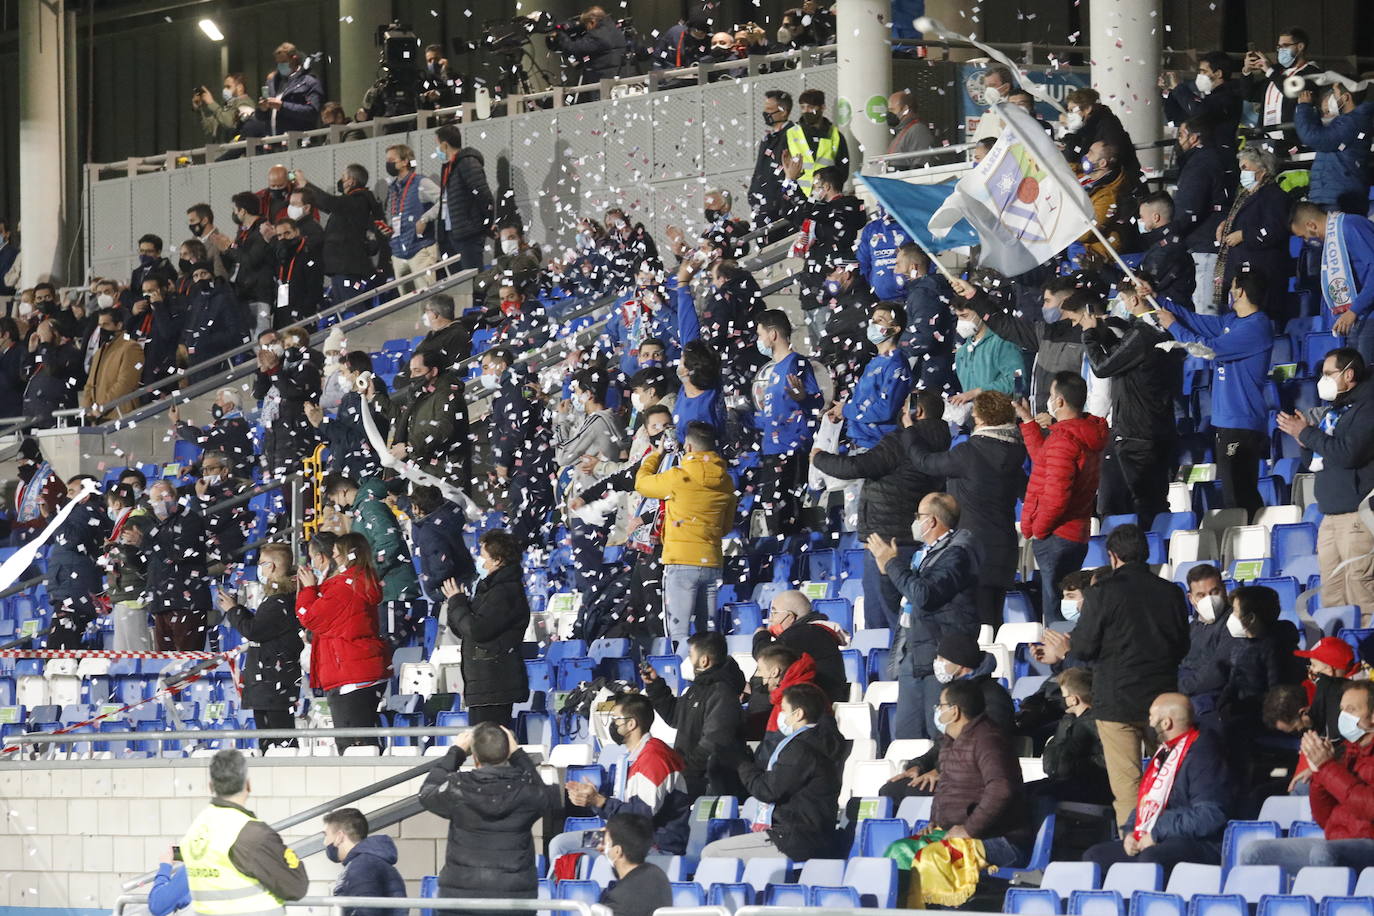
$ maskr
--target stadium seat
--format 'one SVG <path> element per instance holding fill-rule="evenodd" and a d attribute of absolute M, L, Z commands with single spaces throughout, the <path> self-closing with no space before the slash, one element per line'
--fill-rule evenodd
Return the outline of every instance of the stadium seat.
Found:
<path fill-rule="evenodd" d="M 1354 896 L 1374 896 L 1374 867 L 1368 867 L 1361 870 L 1358 876 L 1355 888 L 1353 892 Z"/>
<path fill-rule="evenodd" d="M 933 798 L 929 796 L 911 796 L 902 800 L 898 807 L 897 816 L 910 824 L 930 820 Z"/>
<path fill-rule="evenodd" d="M 1189 900 L 1188 911 L 1188 916 L 1249 916 L 1249 910 L 1245 898 L 1238 894 L 1196 894 Z"/>
<path fill-rule="evenodd" d="M 740 882 L 733 883 L 717 883 L 710 886 L 707 895 L 707 906 L 722 907 L 729 913 L 733 913 L 741 907 L 753 905 L 756 898 L 755 891 L 747 884 Z"/>
<path fill-rule="evenodd" d="M 1299 870 L 1294 878 L 1290 892 L 1295 895 L 1305 895 L 1318 899 L 1327 895 L 1346 896 L 1352 894 L 1355 883 L 1355 872 L 1352 868 L 1307 866 Z"/>
<path fill-rule="evenodd" d="M 764 890 L 762 901 L 763 906 L 778 907 L 801 908 L 807 906 L 808 890 L 804 884 L 769 884 Z"/>
<path fill-rule="evenodd" d="M 670 882 L 685 880 L 687 870 L 685 857 L 676 855 L 649 854 L 645 861 L 657 865 L 667 876 Z"/>
<path fill-rule="evenodd" d="M 701 859 L 694 877 L 695 881 L 705 888 L 717 883 L 732 884 L 740 881 L 743 873 L 743 863 L 739 858 L 729 857 L 712 857 Z"/>
<path fill-rule="evenodd" d="M 1126 905 L 1122 897 L 1118 892 L 1109 890 L 1078 890 L 1072 892 L 1069 897 L 1067 912 L 1071 916 L 1126 916 Z"/>
<path fill-rule="evenodd" d="M 761 857 L 745 860 L 740 881 L 750 887 L 755 894 L 762 894 L 768 884 L 785 884 L 788 880 L 791 863 L 786 857 Z"/>
<path fill-rule="evenodd" d="M 1057 892 L 1061 898 L 1067 899 L 1072 892 L 1079 890 L 1094 890 L 1098 888 L 1101 878 L 1100 867 L 1094 863 L 1057 861 L 1048 863 L 1039 887 L 1051 889 Z"/>
<path fill-rule="evenodd" d="M 1257 904 L 1261 896 L 1283 893 L 1286 883 L 1281 867 L 1269 865 L 1235 865 L 1229 868 L 1223 888 L 1224 894 L 1232 894 L 1244 897 L 1247 903 Z"/>
<path fill-rule="evenodd" d="M 1264 821 L 1273 821 L 1280 830 L 1287 830 L 1294 821 L 1312 819 L 1310 799 L 1306 796 L 1268 796 L 1261 805 L 1259 818 Z"/>
<path fill-rule="evenodd" d="M 847 861 L 843 859 L 811 859 L 803 864 L 798 880 L 804 886 L 838 886 L 843 884 Z"/>
<path fill-rule="evenodd" d="M 1222 870 L 1220 866 L 1184 862 L 1176 865 L 1170 875 L 1166 890 L 1170 893 L 1177 894 L 1185 898 L 1203 894 L 1215 895 L 1220 893 Z"/>
<path fill-rule="evenodd" d="M 672 896 L 672 903 L 673 907 L 685 908 L 702 907 L 706 905 L 706 892 L 695 880 L 686 882 L 671 882 Z"/>
<path fill-rule="evenodd" d="M 900 818 L 868 818 L 861 821 L 858 825 L 851 855 L 866 857 L 881 857 L 892 843 L 905 839 L 911 834 L 908 822 Z"/>
<path fill-rule="evenodd" d="M 563 900 L 576 900 L 591 904 L 599 903 L 603 887 L 594 880 L 560 880 L 554 884 L 554 899 Z"/>
<path fill-rule="evenodd" d="M 1129 910 L 1130 916 L 1187 916 L 1187 904 L 1184 898 L 1174 893 L 1140 891 L 1132 896 Z"/>
<path fill-rule="evenodd" d="M 1102 886 L 1103 890 L 1115 890 L 1129 900 L 1136 891 L 1156 892 L 1164 890 L 1164 874 L 1162 866 L 1154 863 L 1132 862 L 1125 862 L 1112 865 L 1104 878 Z"/>
<path fill-rule="evenodd" d="M 1317 916 L 1317 907 L 1313 899 L 1306 895 L 1298 895 L 1265 895 L 1260 898 L 1256 912 L 1256 916 Z"/>
<path fill-rule="evenodd" d="M 1003 913 L 1019 916 L 1056 916 L 1062 912 L 1060 896 L 1054 891 L 1047 889 L 1011 887 L 1006 892 L 1002 909 Z"/>
<path fill-rule="evenodd" d="M 1312 838 L 1320 838 L 1324 837 L 1324 829 L 1314 821 L 1294 821 L 1290 827 L 1288 833 L 1288 837 L 1299 838 L 1309 837 Z"/>
<path fill-rule="evenodd" d="M 845 872 L 844 884 L 859 892 L 864 907 L 890 909 L 896 906 L 898 879 L 896 860 L 884 857 L 860 857 L 849 859 Z"/>
<path fill-rule="evenodd" d="M 1319 916 L 1374 916 L 1374 897 L 1366 896 L 1355 896 L 1339 897 L 1329 896 L 1322 899 L 1319 906 Z"/>
<path fill-rule="evenodd" d="M 842 886 L 808 886 L 808 906 L 818 908 L 836 908 L 843 909 L 858 908 L 863 906 L 860 894 L 854 888 Z"/>
<path fill-rule="evenodd" d="M 1299 521 L 1295 523 L 1282 523 L 1274 525 L 1271 531 L 1271 553 L 1281 571 L 1291 559 L 1299 556 L 1315 554 L 1317 533 L 1316 526 L 1306 522 Z"/>
<path fill-rule="evenodd" d="M 1004 880 L 1012 879 L 1018 872 L 1043 870 L 1049 865 L 1056 819 L 1056 815 L 1050 814 L 1044 820 L 1038 829 L 1028 863 L 1019 867 L 992 868 L 989 873 L 994 877 Z"/>

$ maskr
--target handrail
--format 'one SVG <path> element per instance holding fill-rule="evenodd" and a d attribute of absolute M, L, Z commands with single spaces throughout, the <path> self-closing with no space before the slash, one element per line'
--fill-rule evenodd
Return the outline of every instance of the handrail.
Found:
<path fill-rule="evenodd" d="M 11 735 L 2 740 L 7 744 L 68 744 L 95 741 L 200 741 L 267 739 L 272 740 L 298 738 L 340 738 L 412 737 L 456 736 L 468 732 L 469 726 L 394 727 L 379 726 L 375 727 L 312 729 L 208 729 L 173 731 L 138 731 L 97 733 L 91 732 L 62 734 L 34 732 Z"/>
<path fill-rule="evenodd" d="M 327 907 L 337 916 L 347 909 L 361 908 L 374 909 L 424 909 L 527 912 L 548 911 L 567 911 L 583 916 L 611 916 L 611 910 L 603 904 L 590 904 L 578 900 L 521 899 L 438 898 L 327 896 L 316 897 L 308 896 L 292 901 L 284 901 L 280 904 L 285 907 Z M 130 904 L 147 905 L 147 894 L 126 894 L 118 897 L 113 905 L 112 916 L 121 916 Z M 852 912 L 852 916 L 860 916 L 857 909 Z M 808 912 L 827 912 L 823 910 L 808 910 Z"/>

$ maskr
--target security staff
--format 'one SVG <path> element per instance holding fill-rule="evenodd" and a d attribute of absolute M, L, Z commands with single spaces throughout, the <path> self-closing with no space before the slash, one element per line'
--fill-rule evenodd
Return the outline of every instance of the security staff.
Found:
<path fill-rule="evenodd" d="M 307 872 L 295 852 L 286 847 L 278 833 L 244 807 L 250 793 L 245 756 L 236 749 L 219 750 L 210 761 L 211 804 L 197 816 L 182 841 L 181 847 L 195 912 L 201 916 L 286 916 L 282 901 L 302 899 L 308 888 Z"/>

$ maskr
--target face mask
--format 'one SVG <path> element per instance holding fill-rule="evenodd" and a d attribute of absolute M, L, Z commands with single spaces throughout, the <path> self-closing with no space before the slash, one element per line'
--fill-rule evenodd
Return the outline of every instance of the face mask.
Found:
<path fill-rule="evenodd" d="M 293 205 L 289 205 L 287 209 L 288 215 L 292 220 L 298 220 L 305 216 L 307 211 L 304 206 Z"/>
<path fill-rule="evenodd" d="M 260 565 L 257 568 L 257 581 L 262 584 L 267 584 L 270 578 L 264 567 Z M 327 847 L 331 849 L 334 847 Z"/>
<path fill-rule="evenodd" d="M 501 242 L 501 250 L 505 255 L 512 256 L 519 252 L 519 241 L 514 239 L 503 239 Z"/>
<path fill-rule="evenodd" d="M 1083 156 L 1080 161 L 1080 169 L 1085 175 L 1096 171 L 1096 164 L 1087 156 Z"/>
<path fill-rule="evenodd" d="M 760 354 L 771 359 L 772 355 L 772 347 L 761 338 L 756 341 L 756 348 Z"/>
<path fill-rule="evenodd" d="M 1294 64 L 1296 57 L 1294 50 L 1290 47 L 1277 48 L 1277 59 L 1280 66 L 1286 68 L 1290 67 Z"/>
<path fill-rule="evenodd" d="M 433 322 L 431 313 L 426 312 L 422 314 L 421 321 L 423 327 L 427 329 L 433 329 Z"/>
<path fill-rule="evenodd" d="M 231 212 L 231 220 L 237 225 L 242 225 L 243 221 L 243 218 L 238 211 Z"/>
<path fill-rule="evenodd" d="M 633 410 L 640 413 L 644 408 L 643 400 L 638 392 L 632 392 L 630 400 Z"/>
<path fill-rule="evenodd" d="M 786 720 L 780 719 L 778 723 L 778 730 L 784 737 L 788 737 L 796 733 L 797 727 L 790 719 Z"/>
<path fill-rule="evenodd" d="M 831 296 L 838 296 L 841 291 L 841 286 L 839 280 L 826 280 L 824 286 L 825 292 Z"/>
<path fill-rule="evenodd" d="M 956 326 L 956 331 L 960 337 L 966 340 L 974 336 L 978 331 L 978 326 L 974 321 L 967 319 L 958 319 Z"/>
<path fill-rule="evenodd" d="M 1209 624 L 1214 623 L 1223 605 L 1223 601 L 1221 595 L 1207 595 L 1195 606 L 1198 618 Z"/>
<path fill-rule="evenodd" d="M 188 259 L 183 258 L 179 260 L 178 266 L 180 271 L 183 275 L 187 275 L 191 273 L 193 266 L 193 262 Z"/>
<path fill-rule="evenodd" d="M 276 68 L 278 73 L 282 76 L 288 76 L 293 72 L 289 62 L 278 62 Z"/>
<path fill-rule="evenodd" d="M 955 672 L 945 660 L 937 657 L 933 662 L 933 673 L 938 682 L 944 684 L 949 683 L 955 678 Z"/>
<path fill-rule="evenodd" d="M 1229 634 L 1233 637 L 1238 639 L 1247 638 L 1247 633 L 1245 628 L 1234 612 L 1228 618 L 1226 626 Z"/>
<path fill-rule="evenodd" d="M 203 480 L 209 485 L 215 485 L 219 483 L 222 478 L 222 475 L 218 474 L 203 475 Z"/>
<path fill-rule="evenodd" d="M 1333 117 L 1340 115 L 1341 113 L 1340 105 L 1334 93 L 1329 93 L 1325 103 L 1326 112 Z"/>
<path fill-rule="evenodd" d="M 336 180 L 336 187 L 339 194 L 345 194 L 347 190 L 344 185 L 343 179 Z"/>
<path fill-rule="evenodd" d="M 941 707 L 935 707 L 934 723 L 937 730 L 941 735 L 947 735 L 948 724 L 941 719 Z"/>
<path fill-rule="evenodd" d="M 1001 90 L 993 87 L 985 87 L 982 94 L 983 102 L 984 106 L 991 107 L 1003 101 L 1004 97 Z"/>
<path fill-rule="evenodd" d="M 773 115 L 765 111 L 762 115 L 763 122 L 765 126 L 770 128 L 774 126 Z"/>
<path fill-rule="evenodd" d="M 197 290 L 202 293 L 208 293 L 212 291 L 214 283 L 213 279 L 205 279 L 195 283 L 195 285 Z"/>
<path fill-rule="evenodd" d="M 323 581 L 330 577 L 330 568 L 328 563 L 321 565 L 312 564 L 311 569 L 317 581 Z"/>
<path fill-rule="evenodd" d="M 621 733 L 619 724 L 613 722 L 609 731 L 612 739 L 617 745 L 623 745 L 626 740 L 625 736 Z"/>
<path fill-rule="evenodd" d="M 144 267 L 149 267 L 156 263 L 157 259 L 156 255 L 143 254 L 139 254 L 139 264 Z"/>
<path fill-rule="evenodd" d="M 886 121 L 888 128 L 895 129 L 901 125 L 901 118 L 896 113 L 889 111 L 886 115 Z"/>
<path fill-rule="evenodd" d="M 211 409 L 212 417 L 216 420 L 221 419 L 225 412 L 223 407 L 218 404 L 212 404 Z"/>
<path fill-rule="evenodd" d="M 1214 87 L 1214 83 L 1211 77 L 1205 74 L 1199 73 L 1195 79 L 1195 85 L 1199 93 L 1206 95 L 1210 93 Z"/>
<path fill-rule="evenodd" d="M 1047 325 L 1059 321 L 1062 316 L 1062 309 L 1058 306 L 1042 306 L 1042 318 Z"/>
<path fill-rule="evenodd" d="M 1152 231 L 1145 220 L 1138 218 L 1135 222 L 1139 232 L 1143 235 Z"/>
<path fill-rule="evenodd" d="M 107 508 L 107 517 L 113 522 L 117 522 L 123 511 L 122 509 L 112 508 Z"/>
<path fill-rule="evenodd" d="M 1124 299 L 1119 296 L 1113 299 L 1109 312 L 1110 314 L 1126 321 L 1130 320 L 1132 316 L 1129 308 Z"/>
<path fill-rule="evenodd" d="M 1257 183 L 1257 176 L 1255 172 L 1251 170 L 1241 170 L 1239 177 L 1239 181 L 1242 188 L 1247 189 L 1253 188 Z"/>
<path fill-rule="evenodd" d="M 660 367 L 664 364 L 661 359 L 654 357 L 649 358 L 641 358 L 639 361 L 640 368 L 655 368 Z"/>
<path fill-rule="evenodd" d="M 1359 717 L 1342 710 L 1338 719 L 1338 730 L 1342 737 L 1348 742 L 1355 744 L 1364 738 L 1366 731 L 1361 727 Z"/>
<path fill-rule="evenodd" d="M 793 35 L 792 31 L 784 27 L 779 27 L 776 33 L 777 43 L 784 45 L 788 44 L 793 40 Z"/>
<path fill-rule="evenodd" d="M 1077 112 L 1071 112 L 1067 114 L 1066 123 L 1067 129 L 1071 132 L 1076 132 L 1082 128 L 1085 120 L 1081 113 Z"/>
<path fill-rule="evenodd" d="M 329 861 L 336 863 L 340 863 L 339 853 L 337 847 L 333 845 L 326 845 L 324 850 Z"/>
<path fill-rule="evenodd" d="M 102 293 L 97 295 L 96 300 L 98 307 L 102 309 L 110 308 L 114 304 L 114 300 L 113 296 L 107 293 Z"/>
<path fill-rule="evenodd" d="M 888 335 L 886 327 L 870 323 L 866 329 L 866 335 L 868 340 L 875 345 L 884 341 Z"/>
<path fill-rule="evenodd" d="M 928 525 L 919 520 L 914 521 L 911 529 L 913 538 L 916 542 L 924 542 L 928 529 Z"/>
<path fill-rule="evenodd" d="M 270 352 L 279 357 L 284 356 L 285 349 L 283 345 L 279 343 L 275 343 L 267 346 L 265 349 Z"/>
<path fill-rule="evenodd" d="M 1318 395 L 1323 401 L 1333 401 L 1337 399 L 1339 395 L 1337 378 L 1335 376 L 1323 375 L 1318 381 L 1316 386 Z"/>
<path fill-rule="evenodd" d="M 385 164 L 385 169 L 388 175 L 393 177 L 397 176 L 399 172 L 399 168 L 397 163 L 388 160 Z"/>
<path fill-rule="evenodd" d="M 586 233 L 578 233 L 576 236 L 576 244 L 579 249 L 584 250 L 590 250 L 593 246 L 593 240 L 590 234 Z"/>
<path fill-rule="evenodd" d="M 709 223 L 713 223 L 722 216 L 721 210 L 706 208 L 704 211 L 705 220 Z"/>
<path fill-rule="evenodd" d="M 228 103 L 234 98 L 234 92 L 229 88 L 222 88 L 221 93 L 223 102 Z"/>
<path fill-rule="evenodd" d="M 172 507 L 176 504 L 170 500 L 162 501 L 154 502 L 152 506 L 155 516 L 160 520 L 166 520 L 172 513 Z"/>
<path fill-rule="evenodd" d="M 1060 606 L 1060 612 L 1063 619 L 1070 622 L 1075 621 L 1079 618 L 1081 612 L 1079 602 L 1072 599 L 1061 599 Z"/>
<path fill-rule="evenodd" d="M 484 389 L 489 390 L 496 390 L 499 386 L 499 376 L 492 374 L 483 373 L 479 378 L 479 382 Z"/>

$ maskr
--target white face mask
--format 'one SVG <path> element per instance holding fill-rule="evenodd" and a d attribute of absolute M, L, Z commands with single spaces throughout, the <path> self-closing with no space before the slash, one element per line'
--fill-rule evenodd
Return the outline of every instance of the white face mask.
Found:
<path fill-rule="evenodd" d="M 1239 639 L 1248 638 L 1246 629 L 1237 616 L 1234 611 L 1228 619 L 1226 624 L 1228 633 L 1233 637 Z"/>
<path fill-rule="evenodd" d="M 233 91 L 229 88 L 222 88 L 221 94 L 223 100 L 226 104 L 233 99 L 234 95 Z"/>
<path fill-rule="evenodd" d="M 913 523 L 911 528 L 913 539 L 919 543 L 924 543 L 925 537 L 931 526 L 918 518 Z"/>
<path fill-rule="evenodd" d="M 1147 234 L 1152 231 L 1152 229 L 1143 218 L 1138 218 L 1136 221 L 1137 228 L 1141 234 Z"/>
<path fill-rule="evenodd" d="M 1199 93 L 1206 95 L 1210 93 L 1214 88 L 1214 83 L 1211 77 L 1205 74 L 1199 73 L 1195 79 L 1195 85 Z"/>
<path fill-rule="evenodd" d="M 1257 175 L 1253 170 L 1241 169 L 1239 177 L 1239 181 L 1242 188 L 1249 189 L 1254 187 L 1257 183 Z"/>
<path fill-rule="evenodd" d="M 499 387 L 500 381 L 499 375 L 484 373 L 479 376 L 479 381 L 482 387 L 487 390 L 495 390 Z"/>
<path fill-rule="evenodd" d="M 503 254 L 508 255 L 514 255 L 518 253 L 519 249 L 519 241 L 514 239 L 502 239 L 500 244 Z"/>
<path fill-rule="evenodd" d="M 1067 129 L 1071 132 L 1076 132 L 1082 129 L 1085 119 L 1081 113 L 1076 111 L 1072 111 L 1067 114 L 1066 123 Z"/>
<path fill-rule="evenodd" d="M 958 319 L 956 326 L 956 331 L 960 337 L 966 340 L 977 334 L 979 329 L 977 324 L 973 321 L 968 319 Z"/>
<path fill-rule="evenodd" d="M 1060 603 L 1060 612 L 1063 619 L 1070 622 L 1076 621 L 1080 615 L 1080 606 L 1079 602 L 1073 599 L 1063 598 Z"/>
<path fill-rule="evenodd" d="M 1000 89 L 992 87 L 985 87 L 982 96 L 984 105 L 990 107 L 1004 101 L 1005 97 Z"/>
<path fill-rule="evenodd" d="M 1323 375 L 1317 382 L 1316 386 L 1318 397 L 1325 401 L 1333 401 L 1337 399 L 1340 393 L 1338 389 L 1338 383 L 1335 376 Z"/>
<path fill-rule="evenodd" d="M 636 412 L 641 412 L 644 408 L 643 399 L 638 392 L 632 392 L 631 397 L 631 405 Z"/>
<path fill-rule="evenodd" d="M 114 297 L 107 293 L 101 293 L 97 295 L 96 300 L 98 307 L 103 309 L 111 307 L 114 303 Z"/>
<path fill-rule="evenodd" d="M 426 312 L 422 314 L 421 319 L 422 326 L 428 329 L 433 329 L 433 322 L 431 314 L 432 313 Z"/>
<path fill-rule="evenodd" d="M 1219 595 L 1207 595 L 1196 604 L 1197 617 L 1204 622 L 1209 624 L 1214 623 L 1223 605 L 1223 598 Z"/>
<path fill-rule="evenodd" d="M 267 584 L 270 580 L 270 575 L 265 566 L 259 565 L 257 568 L 257 579 L 260 584 Z"/>
<path fill-rule="evenodd" d="M 284 353 L 285 348 L 281 343 L 268 345 L 265 349 L 280 358 Z"/>
<path fill-rule="evenodd" d="M 1333 117 L 1339 116 L 1341 112 L 1339 104 L 1334 93 L 1329 93 L 1326 99 L 1324 106 L 1327 114 Z"/>
<path fill-rule="evenodd" d="M 300 220 L 306 213 L 306 208 L 303 206 L 293 205 L 289 205 L 287 209 L 288 215 L 292 220 Z"/>
<path fill-rule="evenodd" d="M 951 682 L 955 677 L 955 669 L 944 659 L 937 657 L 933 662 L 933 672 L 938 682 L 943 684 Z"/>

